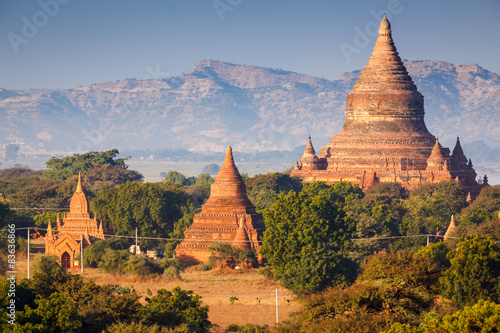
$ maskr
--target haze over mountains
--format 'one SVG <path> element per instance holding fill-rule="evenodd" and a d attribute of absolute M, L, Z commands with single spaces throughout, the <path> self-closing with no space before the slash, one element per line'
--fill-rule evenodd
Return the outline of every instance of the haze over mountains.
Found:
<path fill-rule="evenodd" d="M 148 80 L 129 79 L 115 82 L 96 83 L 90 86 L 56 90 L 12 90 L 0 89 L 0 144 L 19 143 L 23 154 L 69 153 L 116 148 L 120 150 L 147 149 L 155 150 L 164 148 L 222 152 L 229 143 L 235 151 L 256 152 L 270 150 L 291 150 L 305 143 L 310 133 L 316 148 L 326 144 L 340 129 L 344 121 L 345 100 L 361 71 L 345 73 L 333 81 L 278 69 L 239 65 L 221 61 L 203 60 L 189 71 L 176 77 Z M 474 163 L 500 161 L 500 76 L 475 64 L 452 64 L 440 61 L 406 61 L 405 65 L 425 99 L 426 123 L 431 133 L 437 136 L 444 145 L 453 147 L 457 134 L 461 137 L 467 157 L 472 157 Z"/>

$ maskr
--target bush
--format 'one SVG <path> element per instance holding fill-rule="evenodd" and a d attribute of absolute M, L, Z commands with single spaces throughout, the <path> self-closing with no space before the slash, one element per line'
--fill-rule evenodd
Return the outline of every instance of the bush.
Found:
<path fill-rule="evenodd" d="M 170 266 L 165 269 L 163 273 L 163 279 L 170 280 L 179 280 L 181 279 L 180 272 L 179 268 L 178 268 L 175 266 Z"/>
<path fill-rule="evenodd" d="M 268 326 L 269 325 L 260 326 L 262 325 L 248 324 L 240 325 L 236 324 L 232 324 L 228 326 L 228 328 L 223 332 L 226 333 L 270 333 L 271 331 Z"/>
<path fill-rule="evenodd" d="M 130 323 L 126 323 L 120 322 L 107 327 L 106 332 L 109 333 L 135 333 L 139 332 L 144 333 L 191 333 L 187 325 L 181 325 L 177 327 L 173 328 L 166 328 L 161 326 L 155 325 L 148 325 L 134 322 Z"/>
<path fill-rule="evenodd" d="M 250 264 L 255 264 L 257 260 L 255 250 L 251 249 L 252 250 L 240 249 L 236 248 L 227 243 L 215 243 L 214 245 L 208 248 L 212 251 L 210 258 L 210 264 L 213 266 L 217 265 L 221 268 L 226 266 L 233 267 L 237 265 L 241 265 L 244 267 Z"/>
<path fill-rule="evenodd" d="M 386 333 L 432 333 L 436 332 L 443 333 L 474 333 L 478 332 L 487 333 L 495 333 L 499 332 L 500 322 L 500 305 L 492 302 L 484 301 L 480 301 L 472 306 L 468 306 L 463 309 L 458 311 L 454 314 L 441 316 L 433 312 L 426 315 L 418 327 L 412 327 L 407 324 L 395 323 Z"/>
<path fill-rule="evenodd" d="M 156 324 L 167 327 L 173 327 L 186 324 L 191 331 L 203 333 L 208 331 L 211 325 L 208 319 L 208 306 L 201 306 L 201 297 L 198 295 L 193 295 L 191 291 L 185 291 L 176 286 L 172 292 L 162 289 L 158 290 L 156 296 L 145 299 L 147 304 L 141 309 L 140 316 L 145 324 Z"/>
<path fill-rule="evenodd" d="M 158 261 L 153 259 L 149 259 L 146 255 L 142 254 L 140 255 L 132 255 L 129 257 L 125 266 L 125 272 L 134 274 L 138 275 L 142 277 L 154 277 L 163 274 L 164 269 Z"/>
<path fill-rule="evenodd" d="M 212 269 L 213 267 L 212 263 L 208 262 L 210 263 L 201 263 L 198 267 L 199 270 L 203 271 L 207 271 Z"/>

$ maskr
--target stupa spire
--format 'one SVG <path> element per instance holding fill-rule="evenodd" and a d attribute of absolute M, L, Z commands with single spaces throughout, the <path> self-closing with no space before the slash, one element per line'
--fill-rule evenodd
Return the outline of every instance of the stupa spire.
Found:
<path fill-rule="evenodd" d="M 468 165 L 468 160 L 465 155 L 461 146 L 460 140 L 458 136 L 457 137 L 457 141 L 452 153 L 452 161 L 455 166 L 464 167 Z"/>
<path fill-rule="evenodd" d="M 373 83 L 378 83 L 377 90 L 407 90 L 416 91 L 417 89 L 407 71 L 398 53 L 392 37 L 391 25 L 386 16 L 381 21 L 379 26 L 378 37 L 371 56 L 361 75 L 353 89 L 354 90 L 374 90 Z"/>
<path fill-rule="evenodd" d="M 216 177 L 215 182 L 220 181 L 218 182 L 225 181 L 239 181 L 243 182 L 238 170 L 234 162 L 232 147 L 229 145 L 226 150 L 226 153 L 224 161 Z"/>
<path fill-rule="evenodd" d="M 315 151 L 312 144 L 311 137 L 309 134 L 308 141 L 308 142 L 304 151 L 304 155 L 315 155 Z"/>
<path fill-rule="evenodd" d="M 78 182 L 76 192 L 83 192 L 82 185 L 81 177 L 81 173 L 79 172 L 78 178 Z"/>
<path fill-rule="evenodd" d="M 49 219 L 47 231 L 46 237 L 48 238 L 52 238 L 53 236 L 53 232 L 51 224 L 51 220 Z"/>
<path fill-rule="evenodd" d="M 233 154 L 231 146 L 228 146 L 226 150 L 226 155 L 223 164 L 220 169 L 211 188 L 210 196 L 202 209 L 203 212 L 219 212 L 225 209 L 236 214 L 242 214 L 255 213 L 255 208 L 247 197 L 245 184 L 234 162 Z"/>

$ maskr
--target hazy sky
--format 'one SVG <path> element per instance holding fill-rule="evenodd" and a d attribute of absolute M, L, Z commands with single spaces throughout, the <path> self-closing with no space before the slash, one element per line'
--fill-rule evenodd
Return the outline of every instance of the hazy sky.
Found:
<path fill-rule="evenodd" d="M 373 31 L 385 11 L 389 16 L 397 49 L 403 59 L 418 60 L 442 60 L 454 63 L 477 63 L 485 69 L 500 73 L 500 0 L 367 0 L 363 1 L 341 0 L 117 0 L 0 0 L 0 88 L 14 89 L 33 88 L 68 88 L 100 82 L 134 78 L 138 79 L 176 75 L 187 71 L 202 59 L 213 59 L 245 64 L 279 68 L 335 80 L 342 72 L 364 68 L 374 45 Z"/>

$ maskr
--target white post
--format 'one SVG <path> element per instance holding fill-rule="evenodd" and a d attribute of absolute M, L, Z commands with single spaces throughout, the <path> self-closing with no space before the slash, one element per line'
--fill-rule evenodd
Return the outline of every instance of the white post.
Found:
<path fill-rule="evenodd" d="M 81 271 L 82 275 L 84 273 L 83 260 L 83 234 L 81 234 L 81 256 L 80 261 Z"/>
<path fill-rule="evenodd" d="M 425 246 L 429 246 L 429 235 L 427 235 L 427 245 Z"/>
<path fill-rule="evenodd" d="M 30 228 L 27 228 L 28 237 L 27 240 L 27 279 L 30 279 Z"/>
<path fill-rule="evenodd" d="M 277 326 L 279 322 L 279 317 L 278 302 L 278 289 L 276 289 L 276 322 Z"/>

